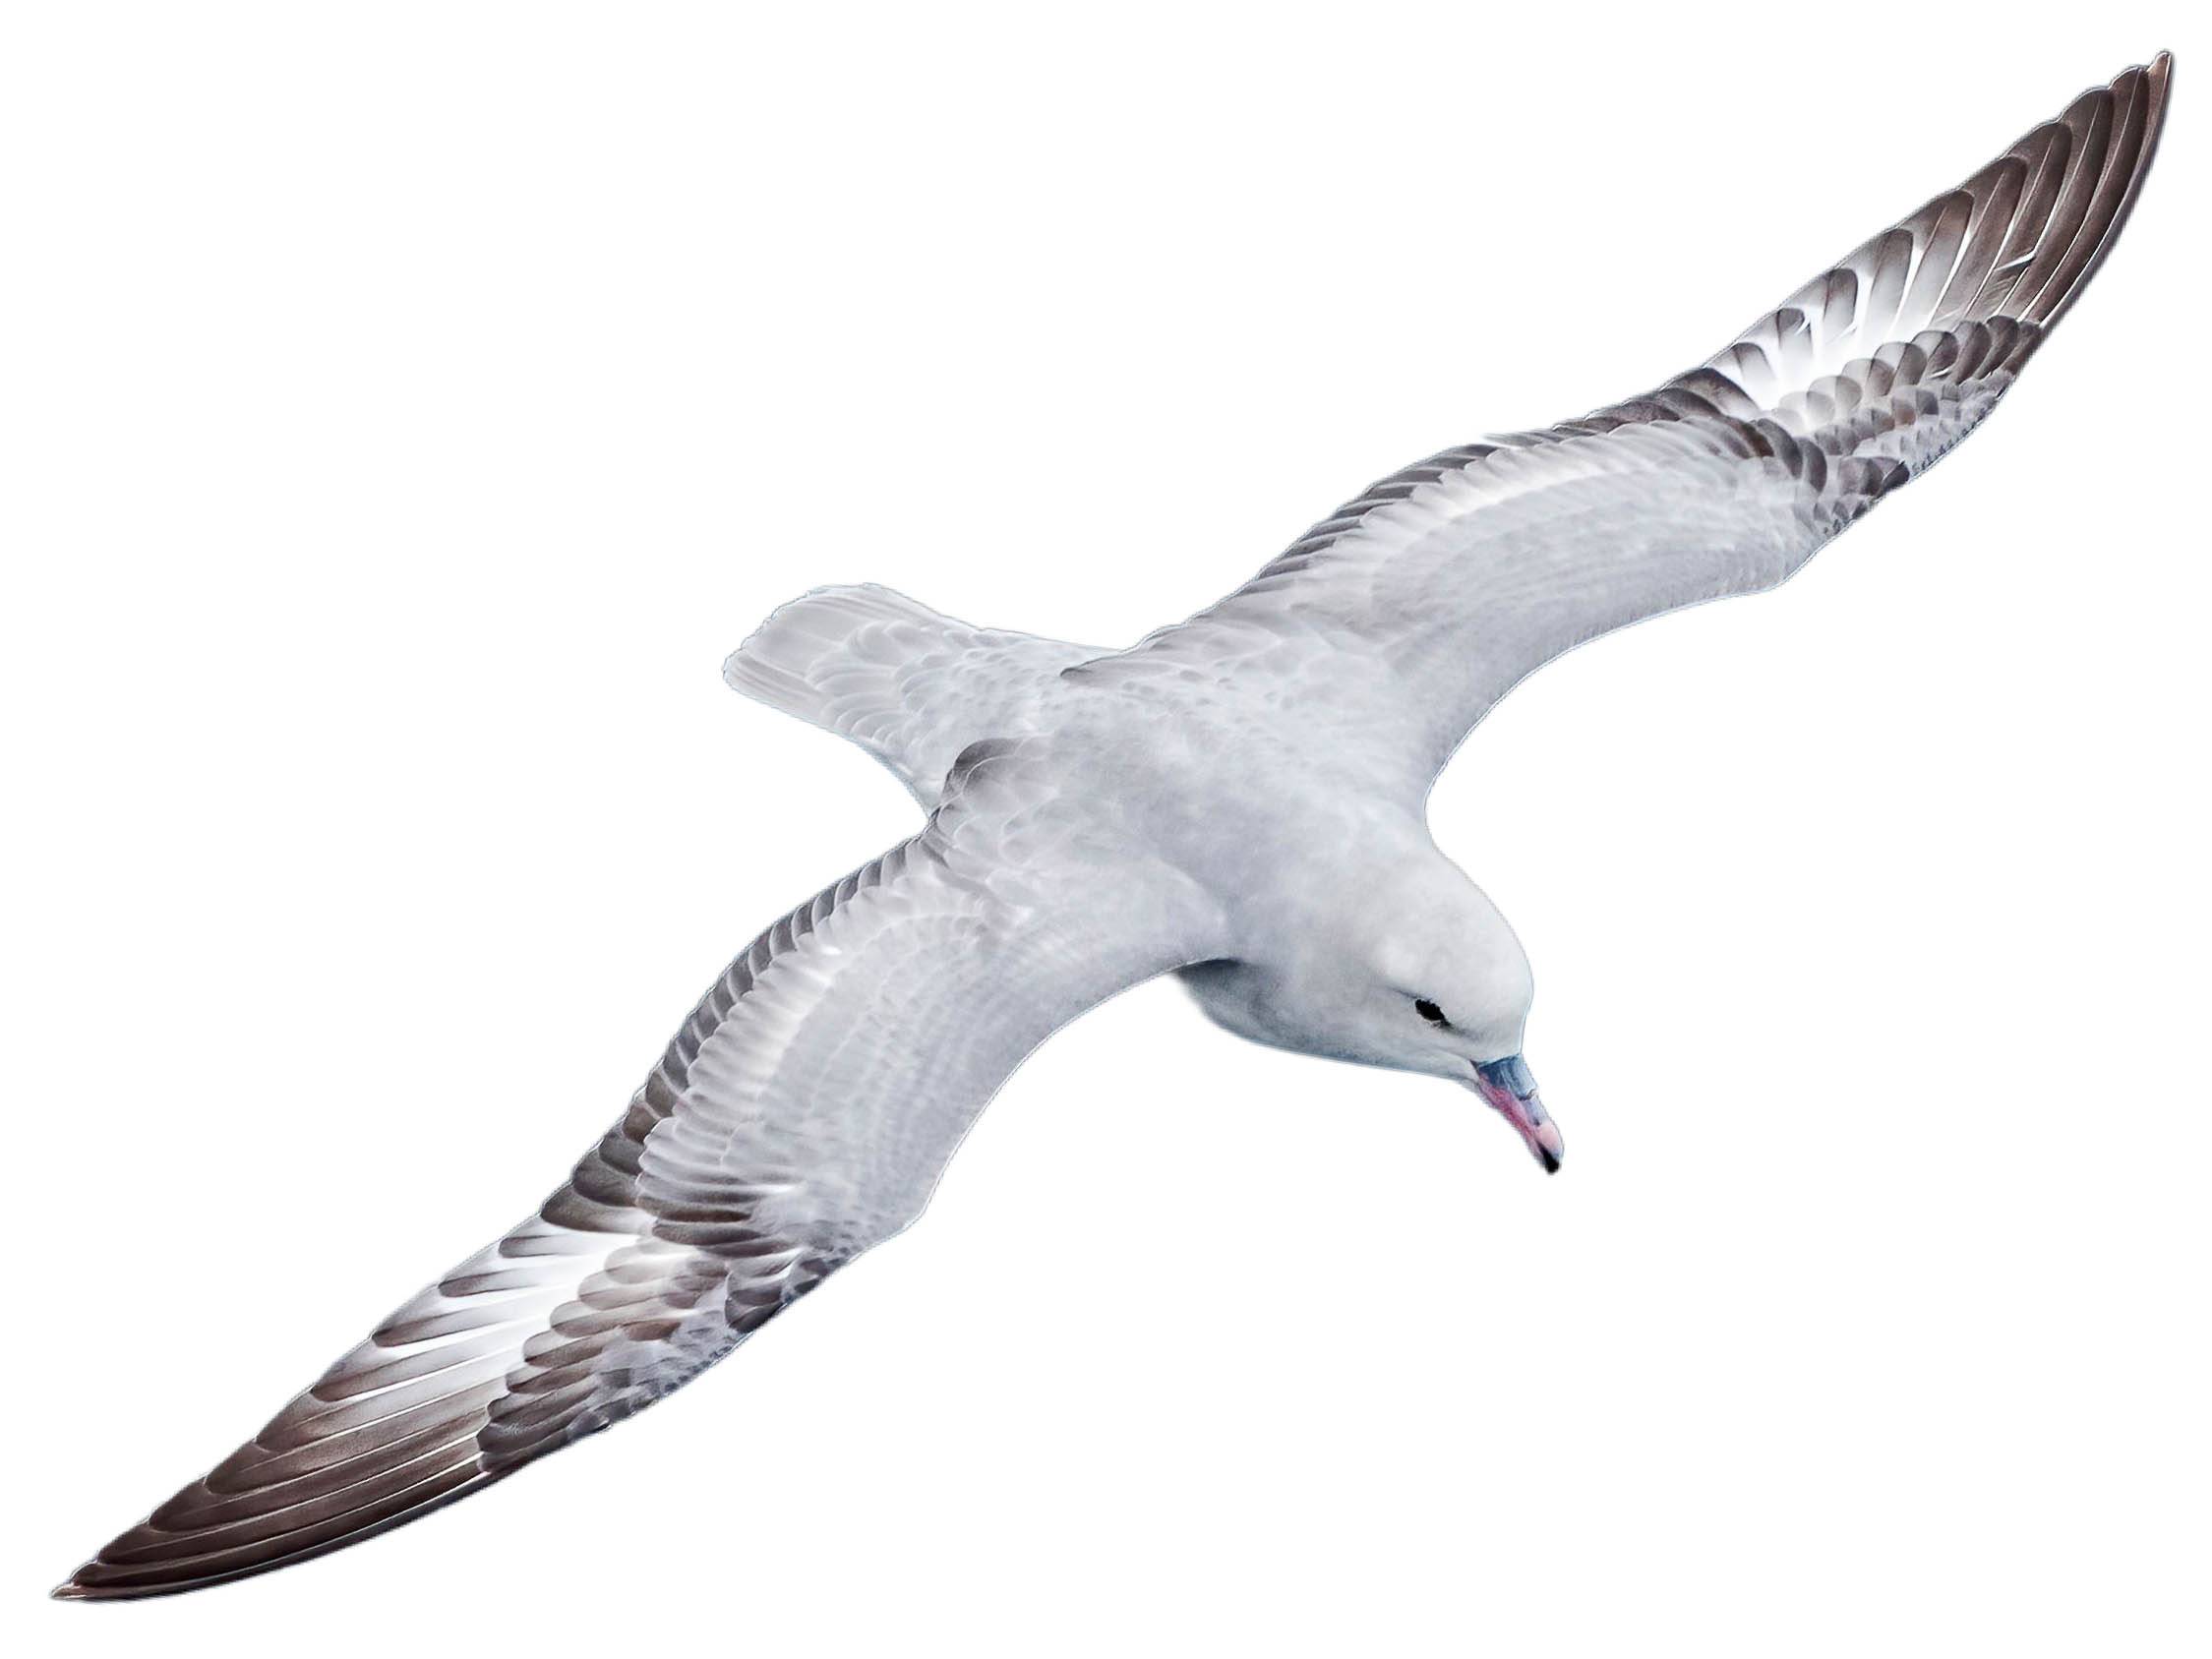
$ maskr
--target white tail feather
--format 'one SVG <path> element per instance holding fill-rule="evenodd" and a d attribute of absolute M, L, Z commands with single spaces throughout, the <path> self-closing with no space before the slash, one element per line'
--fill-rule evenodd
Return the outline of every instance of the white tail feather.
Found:
<path fill-rule="evenodd" d="M 850 739 L 892 770 L 926 807 L 935 805 L 952 761 L 968 743 L 986 737 L 1017 736 L 1026 731 L 1041 692 L 1062 669 L 1100 654 L 1090 648 L 1004 630 L 983 629 L 947 617 L 886 587 L 867 584 L 819 589 L 778 609 L 724 663 L 724 678 L 732 687 L 774 708 Z"/>

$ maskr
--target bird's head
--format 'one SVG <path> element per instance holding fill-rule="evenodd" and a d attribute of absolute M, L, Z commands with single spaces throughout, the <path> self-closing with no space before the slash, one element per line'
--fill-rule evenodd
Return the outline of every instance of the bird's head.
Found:
<path fill-rule="evenodd" d="M 1530 969 L 1516 934 L 1487 896 L 1430 845 L 1371 866 L 1380 873 L 1328 888 L 1302 917 L 1295 946 L 1277 960 L 1226 959 L 1194 965 L 1181 978 L 1211 1018 L 1241 1037 L 1299 1052 L 1448 1079 L 1469 1089 L 1509 1121 L 1547 1172 L 1559 1168 L 1564 1141 L 1545 1111 L 1522 1052 L 1523 1033 L 1534 993 Z"/>
<path fill-rule="evenodd" d="M 1510 1122 L 1547 1172 L 1561 1166 L 1564 1140 L 1541 1103 L 1532 1075 L 1522 1055 L 1523 1035 L 1533 997 L 1533 977 L 1520 941 L 1493 902 L 1451 861 L 1427 847 L 1387 871 L 1377 883 L 1346 894 L 1339 915 L 1332 985 L 1325 988 L 1341 1053 L 1348 1059 L 1450 1079 L 1472 1091 Z"/>
<path fill-rule="evenodd" d="M 1448 1078 L 1471 1090 L 1509 1121 L 1546 1171 L 1555 1172 L 1563 1161 L 1564 1140 L 1545 1110 L 1521 1048 L 1533 995 L 1533 977 L 1519 939 L 1496 906 L 1451 862 L 1439 857 L 1413 866 L 1392 884 L 1368 928 L 1367 1022 L 1392 1066 Z"/>

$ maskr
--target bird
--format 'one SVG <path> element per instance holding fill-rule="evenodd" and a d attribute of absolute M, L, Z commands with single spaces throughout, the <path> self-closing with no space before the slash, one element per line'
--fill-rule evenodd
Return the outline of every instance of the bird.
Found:
<path fill-rule="evenodd" d="M 100 1550 L 53 1593 L 65 1599 L 119 1600 L 193 1590 L 303 1562 L 422 1516 L 647 1407 L 692 1380 L 843 1267 L 914 1222 L 970 1125 L 1022 1060 L 1059 1028 L 1135 983 L 1173 974 L 1214 1023 L 1264 1045 L 1449 1080 L 1499 1113 L 1548 1172 L 1565 1149 L 1522 1047 L 1534 978 L 1512 925 L 1428 832 L 1429 788 L 1473 727 L 1526 675 L 1575 646 L 1650 616 L 1781 584 L 1829 540 L 1939 460 L 1996 408 L 2111 252 L 2149 171 L 2170 96 L 2170 53 L 2090 89 L 1977 171 L 1822 271 L 1705 361 L 1650 390 L 1576 419 L 1447 448 L 1368 486 L 1216 604 L 1124 649 L 1101 649 L 958 622 L 880 585 L 818 589 L 775 611 L 724 665 L 731 687 L 853 741 L 900 778 L 926 815 L 920 830 L 774 921 L 710 984 L 615 1123 L 535 1212 L 396 1309 L 243 1446 Z"/>

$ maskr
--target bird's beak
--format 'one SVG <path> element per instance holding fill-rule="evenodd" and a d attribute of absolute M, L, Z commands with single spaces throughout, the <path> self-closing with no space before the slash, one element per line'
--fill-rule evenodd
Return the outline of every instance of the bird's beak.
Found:
<path fill-rule="evenodd" d="M 1556 1173 L 1564 1157 L 1564 1138 L 1541 1104 L 1532 1073 L 1519 1054 L 1476 1066 L 1474 1087 L 1484 1099 L 1511 1123 L 1547 1173 Z"/>

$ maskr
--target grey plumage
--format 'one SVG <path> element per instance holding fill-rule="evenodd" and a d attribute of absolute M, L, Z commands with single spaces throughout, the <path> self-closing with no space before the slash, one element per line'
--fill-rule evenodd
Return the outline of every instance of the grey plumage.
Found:
<path fill-rule="evenodd" d="M 881 589 L 830 590 L 780 610 L 727 666 L 738 688 L 855 740 L 894 770 L 931 812 L 924 831 L 774 923 L 709 988 L 620 1119 L 536 1214 L 406 1303 L 236 1452 L 99 1552 L 57 1594 L 118 1599 L 189 1589 L 301 1561 L 426 1512 L 647 1405 L 699 1373 L 823 1277 L 913 1220 L 972 1119 L 1031 1048 L 1065 1022 L 1137 980 L 1180 969 L 1211 1015 L 1249 1037 L 1468 1080 L 1469 1064 L 1533 1109 L 1533 1081 L 1517 1053 L 1527 977 L 1509 929 L 1428 844 L 1418 808 L 1438 766 L 1511 685 L 1561 651 L 1641 617 L 1783 581 L 1828 539 L 1947 451 L 1995 407 L 2111 249 L 2153 156 L 2171 77 L 2165 57 L 2087 93 L 1988 166 L 1820 274 L 1708 361 L 1648 393 L 1550 428 L 1447 449 L 1368 487 L 1214 607 L 1118 654 L 967 625 Z M 1409 917 L 1434 912 L 1455 924 L 1429 939 Z M 1388 999 L 1420 991 L 1403 1034 Z M 1353 844 L 1366 865 L 1331 864 Z"/>

